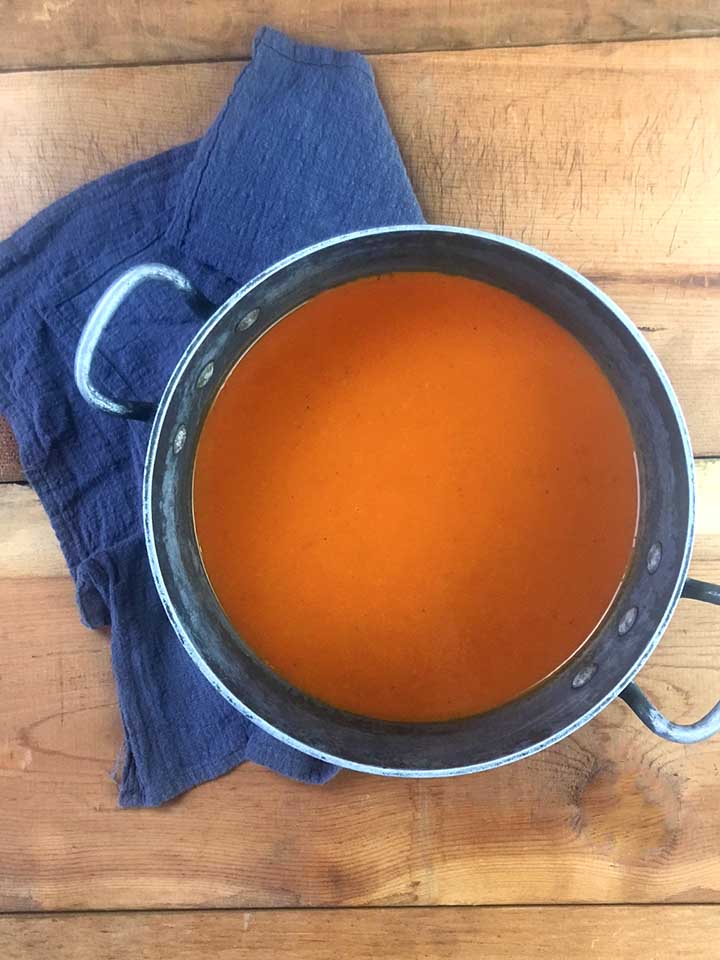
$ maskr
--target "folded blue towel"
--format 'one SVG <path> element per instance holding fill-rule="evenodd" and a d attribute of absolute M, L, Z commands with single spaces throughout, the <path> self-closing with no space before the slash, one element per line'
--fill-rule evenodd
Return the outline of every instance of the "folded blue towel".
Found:
<path fill-rule="evenodd" d="M 3 310 L 0 319 L 0 409 L 8 417 L 18 440 L 24 469 L 48 512 L 74 578 L 82 617 L 91 628 L 110 624 L 112 657 L 125 735 L 119 797 L 121 806 L 154 806 L 248 759 L 305 782 L 322 783 L 334 774 L 334 767 L 295 751 L 255 727 L 230 706 L 196 670 L 173 633 L 155 591 L 145 551 L 141 514 L 140 489 L 149 425 L 100 415 L 84 403 L 73 384 L 73 358 L 80 331 L 95 301 L 119 272 L 136 263 L 157 260 L 178 268 L 216 305 L 269 264 L 304 246 L 351 230 L 423 220 L 379 100 L 369 64 L 359 55 L 298 44 L 267 27 L 256 35 L 252 61 L 243 71 L 222 111 L 203 138 L 102 178 L 53 204 L 0 246 Z M 165 285 L 147 284 L 135 292 L 103 339 L 93 378 L 111 394 L 156 399 L 199 323 L 183 300 Z"/>

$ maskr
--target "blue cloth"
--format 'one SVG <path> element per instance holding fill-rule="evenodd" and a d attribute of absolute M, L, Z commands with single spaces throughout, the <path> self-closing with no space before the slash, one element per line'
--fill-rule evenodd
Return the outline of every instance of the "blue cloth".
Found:
<path fill-rule="evenodd" d="M 252 61 L 243 71 L 222 111 L 203 138 L 94 181 L 51 206 L 0 245 L 1 298 L 0 409 L 8 417 L 18 440 L 24 469 L 48 512 L 73 577 L 83 621 L 92 628 L 110 624 L 112 657 L 125 736 L 125 754 L 119 781 L 121 806 L 154 806 L 249 759 L 305 782 L 323 783 L 335 768 L 295 751 L 255 727 L 226 703 L 196 670 L 173 633 L 155 591 L 145 551 L 141 517 L 140 490 L 149 426 L 98 414 L 84 403 L 73 384 L 73 358 L 80 331 L 96 299 L 121 271 L 138 262 L 160 261 L 180 269 L 216 305 L 265 267 L 301 247 L 350 230 L 423 220 L 385 117 L 368 63 L 357 54 L 304 46 L 266 27 L 256 35 Z M 199 323 L 181 298 L 164 285 L 147 284 L 133 294 L 103 339 L 93 376 L 109 393 L 155 400 Z"/>

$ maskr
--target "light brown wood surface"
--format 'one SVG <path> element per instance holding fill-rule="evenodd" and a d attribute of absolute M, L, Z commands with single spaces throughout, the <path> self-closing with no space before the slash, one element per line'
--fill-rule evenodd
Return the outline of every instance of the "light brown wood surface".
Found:
<path fill-rule="evenodd" d="M 0 580 L 31 579 L 35 577 L 49 578 L 67 576 L 67 568 L 58 543 L 52 532 L 47 518 L 39 500 L 30 487 L 24 484 L 2 484 L 0 488 Z"/>
<path fill-rule="evenodd" d="M 4 826 L 0 834 L 0 911 L 180 907 L 253 907 L 683 901 L 720 902 L 720 739 L 686 748 L 657 739 L 618 701 L 571 738 L 525 762 L 476 776 L 432 781 L 404 781 L 344 772 L 324 788 L 299 785 L 249 764 L 161 809 L 119 812 L 109 774 L 122 741 L 106 636 L 80 626 L 70 578 L 63 572 L 51 530 L 29 491 L 0 485 L 0 531 L 12 526 L 10 558 L 0 567 L 0 806 Z M 688 722 L 707 710 L 720 695 L 720 609 L 684 600 L 641 678 L 643 687 L 672 718 Z M 720 460 L 699 463 L 698 538 L 691 572 L 698 577 L 720 581 Z"/>
<path fill-rule="evenodd" d="M 0 6 L 0 67 L 11 68 L 90 64 L 215 60 L 249 56 L 254 31 L 268 22 L 303 41 L 358 49 L 369 53 L 527 45 L 547 43 L 710 35 L 720 33 L 720 10 L 715 0 L 641 0 L 597 0 L 582 4 L 574 0 L 548 0 L 540 4 L 525 0 L 502 4 L 493 0 L 356 0 L 352 4 L 337 0 L 266 0 L 262 4 L 220 0 L 154 0 L 109 0 L 105 4 L 86 0 L 5 0 Z"/>
<path fill-rule="evenodd" d="M 526 960 L 707 960 L 717 960 L 718 907 L 702 906 L 638 907 L 453 908 L 449 909 L 308 911 L 223 911 L 186 913 L 29 916 L 0 919 L 0 954 L 6 960 L 34 960 L 39 957 L 69 960 L 192 960 L 202 957 L 217 960 L 277 960 L 283 956 L 304 960 Z"/>

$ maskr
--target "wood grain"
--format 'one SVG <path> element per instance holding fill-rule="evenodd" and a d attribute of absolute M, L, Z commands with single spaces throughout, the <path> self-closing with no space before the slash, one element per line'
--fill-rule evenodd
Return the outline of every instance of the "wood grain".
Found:
<path fill-rule="evenodd" d="M 545 47 L 532 49 L 373 57 L 380 91 L 428 220 L 487 228 L 542 247 L 598 281 L 628 312 L 657 350 L 678 390 L 698 455 L 720 455 L 720 325 L 720 47 L 720 39 Z M 7 233 L 50 200 L 104 171 L 199 135 L 218 110 L 238 69 L 237 63 L 43 72 L 0 75 L 0 99 L 6 106 L 0 131 L 0 233 Z"/>
<path fill-rule="evenodd" d="M 48 955 L 58 960 L 125 960 L 130 957 L 157 960 L 196 960 L 211 957 L 215 960 L 271 960 L 291 956 L 300 960 L 448 960 L 515 960 L 531 956 L 536 960 L 565 960 L 569 958 L 655 960 L 716 960 L 719 911 L 715 906 L 676 906 L 639 908 L 627 907 L 563 907 L 414 909 L 317 911 L 208 911 L 188 913 L 151 913 L 6 917 L 0 920 L 0 954 L 7 960 L 29 960 Z"/>
<path fill-rule="evenodd" d="M 79 623 L 70 579 L 57 575 L 56 558 L 27 577 L 27 558 L 52 556 L 50 527 L 31 508 L 29 492 L 24 506 L 16 499 L 11 512 L 28 518 L 15 537 L 16 573 L 5 565 L 0 576 L 0 846 L 0 911 L 176 907 L 265 907 L 683 901 L 720 902 L 720 832 L 716 829 L 720 796 L 720 738 L 687 748 L 654 738 L 619 702 L 572 737 L 528 761 L 476 776 L 432 781 L 401 781 L 344 772 L 324 788 L 298 785 L 249 764 L 159 810 L 119 811 L 109 772 L 122 743 L 106 635 L 86 631 Z M 642 687 L 672 718 L 688 722 L 709 708 L 720 695 L 720 614 L 716 608 L 687 601 L 680 606 L 660 647 L 642 673 Z M 720 582 L 720 461 L 699 465 L 700 509 L 692 574 Z"/>
<path fill-rule="evenodd" d="M 0 9 L 0 69 L 91 64 L 213 60 L 248 56 L 255 30 L 267 22 L 303 41 L 376 52 L 459 49 L 552 43 L 709 35 L 720 32 L 720 11 L 713 0 L 683 0 L 682 5 L 666 0 L 604 0 L 580 5 L 574 0 L 550 0 L 540 5 L 527 0 L 506 4 L 485 0 L 361 0 L 349 4 L 338 0 L 266 0 L 262 5 L 219 0 L 187 0 L 182 4 L 161 0 L 149 4 L 139 0 L 114 0 L 100 5 L 89 0 L 5 0 Z"/>
<path fill-rule="evenodd" d="M 63 577 L 67 577 L 67 568 L 58 543 L 52 532 L 49 522 L 37 497 L 29 486 L 18 484 L 0 485 L 0 580 Z"/>

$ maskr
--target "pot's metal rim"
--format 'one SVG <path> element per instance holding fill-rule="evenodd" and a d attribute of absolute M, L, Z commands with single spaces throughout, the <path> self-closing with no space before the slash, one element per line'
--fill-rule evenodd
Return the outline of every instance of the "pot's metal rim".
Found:
<path fill-rule="evenodd" d="M 478 773 L 530 757 L 571 735 L 609 706 L 635 677 L 655 650 L 679 601 L 688 571 L 694 537 L 695 515 L 695 487 L 693 455 L 685 418 L 670 380 L 655 353 L 623 310 L 597 286 L 570 266 L 533 246 L 493 233 L 469 228 L 414 224 L 381 227 L 347 233 L 306 247 L 271 266 L 243 286 L 212 314 L 190 343 L 175 368 L 162 395 L 153 423 L 148 443 L 143 484 L 143 517 L 147 552 L 156 588 L 172 626 L 194 664 L 217 691 L 236 709 L 270 735 L 291 747 L 320 760 L 345 768 L 372 774 L 402 778 L 438 778 Z M 687 529 L 682 562 L 673 594 L 655 631 L 638 659 L 622 680 L 579 718 L 547 738 L 516 752 L 481 763 L 441 769 L 417 769 L 389 768 L 348 760 L 309 746 L 250 709 L 218 679 L 203 659 L 180 620 L 165 587 L 156 549 L 151 506 L 152 478 L 155 470 L 158 440 L 171 398 L 200 344 L 227 312 L 258 286 L 274 274 L 314 253 L 360 238 L 401 232 L 465 235 L 520 251 L 541 261 L 569 277 L 604 305 L 633 337 L 653 368 L 667 394 L 682 438 L 689 487 Z"/>

